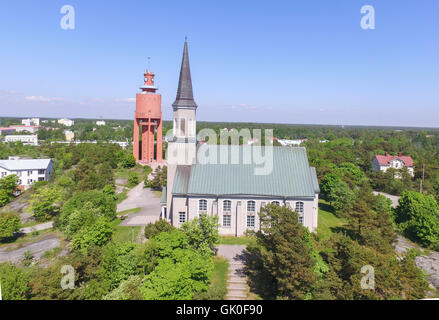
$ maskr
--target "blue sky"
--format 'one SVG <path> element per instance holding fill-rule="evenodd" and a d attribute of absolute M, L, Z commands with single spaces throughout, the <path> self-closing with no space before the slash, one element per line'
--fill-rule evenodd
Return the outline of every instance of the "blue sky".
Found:
<path fill-rule="evenodd" d="M 165 120 L 171 118 L 171 105 L 175 98 L 185 34 L 188 38 L 195 100 L 199 106 L 197 114 L 198 120 L 360 125 L 439 126 L 439 1 L 358 0 L 266 0 L 152 1 L 50 0 L 44 1 L 2 0 L 0 6 L 0 116 L 83 117 L 132 119 L 135 107 L 134 99 L 142 80 L 147 58 L 151 56 L 151 68 L 156 74 L 156 83 L 162 96 L 162 108 Z M 75 30 L 62 30 L 60 8 L 67 3 L 75 8 Z M 360 26 L 362 5 L 372 5 L 375 9 L 375 30 L 363 30 Z"/>

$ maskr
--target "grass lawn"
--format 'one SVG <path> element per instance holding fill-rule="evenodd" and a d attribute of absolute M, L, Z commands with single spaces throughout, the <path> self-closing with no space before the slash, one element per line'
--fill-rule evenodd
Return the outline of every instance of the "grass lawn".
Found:
<path fill-rule="evenodd" d="M 329 203 L 324 200 L 320 199 L 319 201 L 318 224 L 317 232 L 319 236 L 323 239 L 328 239 L 332 234 L 337 227 L 341 227 L 345 224 L 346 220 L 338 217 L 333 214 L 333 210 Z"/>
<path fill-rule="evenodd" d="M 141 210 L 140 206 L 139 208 L 135 208 L 122 211 L 117 212 L 117 215 L 129 215 L 137 213 Z"/>
<path fill-rule="evenodd" d="M 115 219 L 112 223 L 113 229 L 114 227 L 114 232 L 112 238 L 116 243 L 128 242 L 132 242 L 132 228 L 134 228 L 134 242 L 136 242 L 137 237 L 142 227 L 138 226 L 133 227 L 127 226 L 120 226 L 121 220 L 117 219 Z"/>
<path fill-rule="evenodd" d="M 219 244 L 236 245 L 248 245 L 254 241 L 255 241 L 255 238 L 251 237 L 241 236 L 242 237 L 228 236 L 220 236 L 220 240 Z"/>
<path fill-rule="evenodd" d="M 114 171 L 114 175 L 115 179 L 128 179 L 129 177 L 129 173 L 132 172 L 136 172 L 139 178 L 139 181 L 143 181 L 145 179 L 146 175 L 146 173 L 143 166 L 142 166 L 138 164 L 134 167 L 129 169 L 121 168 L 119 168 Z"/>
<path fill-rule="evenodd" d="M 224 299 L 227 293 L 227 277 L 229 264 L 227 259 L 219 256 L 215 256 L 213 259 L 214 263 L 214 267 L 212 277 L 211 288 L 215 290 L 215 292 L 225 293 L 224 294 L 220 299 Z"/>
<path fill-rule="evenodd" d="M 116 198 L 116 203 L 118 204 L 122 202 L 123 200 L 127 199 L 128 195 L 127 194 L 129 190 L 130 189 L 125 189 L 120 193 L 116 194 L 117 200 Z"/>

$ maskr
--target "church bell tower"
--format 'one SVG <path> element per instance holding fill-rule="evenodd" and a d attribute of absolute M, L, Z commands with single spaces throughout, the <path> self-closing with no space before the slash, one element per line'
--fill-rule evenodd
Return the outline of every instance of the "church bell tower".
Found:
<path fill-rule="evenodd" d="M 193 95 L 191 75 L 189 61 L 187 38 L 185 40 L 183 54 L 179 78 L 178 88 L 176 98 L 172 105 L 173 109 L 173 123 L 172 138 L 171 136 L 168 143 L 167 158 L 168 167 L 167 170 L 167 203 L 166 207 L 167 213 L 167 217 L 173 225 L 174 223 L 174 215 L 172 205 L 172 190 L 175 176 L 178 166 L 183 166 L 188 167 L 196 162 L 196 113 L 197 105 L 194 100 Z"/>

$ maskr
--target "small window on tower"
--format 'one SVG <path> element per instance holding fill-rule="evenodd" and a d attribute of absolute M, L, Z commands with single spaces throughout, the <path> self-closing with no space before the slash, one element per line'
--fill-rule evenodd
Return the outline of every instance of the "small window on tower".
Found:
<path fill-rule="evenodd" d="M 181 136 L 185 137 L 186 135 L 186 126 L 185 119 L 183 118 L 180 119 L 181 123 L 181 128 L 180 126 L 181 132 Z"/>

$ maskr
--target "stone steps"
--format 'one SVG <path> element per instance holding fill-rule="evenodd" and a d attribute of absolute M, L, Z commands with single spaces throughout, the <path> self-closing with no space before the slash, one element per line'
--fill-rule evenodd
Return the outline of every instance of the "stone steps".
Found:
<path fill-rule="evenodd" d="M 237 290 L 246 291 L 247 289 L 245 283 L 228 283 L 227 289 L 230 291 L 231 290 Z"/>
<path fill-rule="evenodd" d="M 234 276 L 228 279 L 227 283 L 235 283 L 235 284 L 239 283 L 246 284 L 246 279 L 241 277 Z"/>
<path fill-rule="evenodd" d="M 228 291 L 227 298 L 228 299 L 232 299 L 245 300 L 247 297 L 246 290 L 236 289 L 231 289 Z"/>

